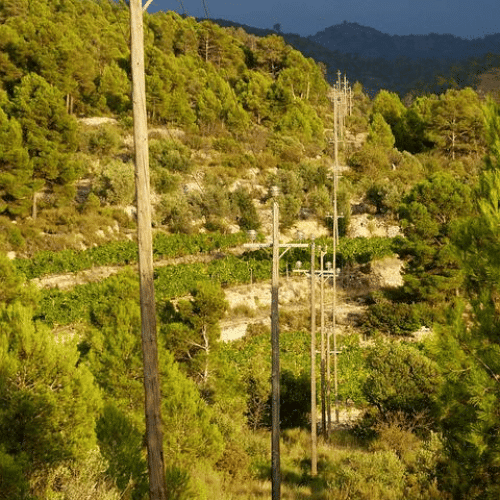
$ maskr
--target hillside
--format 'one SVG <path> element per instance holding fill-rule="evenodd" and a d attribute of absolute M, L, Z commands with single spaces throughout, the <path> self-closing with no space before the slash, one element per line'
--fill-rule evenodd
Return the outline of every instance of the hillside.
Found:
<path fill-rule="evenodd" d="M 258 242 L 268 242 L 272 231 L 271 186 L 278 186 L 280 243 L 306 242 L 281 254 L 279 261 L 280 400 L 282 500 L 418 500 L 487 499 L 499 497 L 500 249 L 500 106 L 485 95 L 455 83 L 463 68 L 457 66 L 435 95 L 410 86 L 406 98 L 384 88 L 371 98 L 360 83 L 333 89 L 325 77 L 325 67 L 293 48 L 312 43 L 294 36 L 256 35 L 234 26 L 226 27 L 167 12 L 144 16 L 155 296 L 165 477 L 169 500 L 251 500 L 270 497 L 271 455 L 270 249 L 244 246 L 252 229 Z M 107 0 L 2 0 L 0 12 L 0 500 L 145 500 L 149 497 L 139 285 L 127 6 Z M 380 68 L 365 72 L 379 86 L 393 62 L 377 58 Z M 318 471 L 313 473 L 313 409 L 318 415 Z M 311 305 L 311 269 L 322 266 L 336 270 L 328 278 L 316 272 L 315 299 Z M 485 90 L 493 88 L 498 76 L 493 70 L 481 83 Z M 414 66 L 414 77 L 425 75 L 410 59 L 399 69 Z M 346 55 L 362 72 L 365 59 Z M 331 223 L 337 209 L 339 235 Z M 330 71 L 344 68 L 332 59 Z"/>
<path fill-rule="evenodd" d="M 306 207 L 321 211 L 318 195 L 326 189 L 328 168 L 326 134 L 332 114 L 327 95 L 328 86 L 318 65 L 287 45 L 275 35 L 260 39 L 241 30 L 227 29 L 170 13 L 146 16 L 146 68 L 148 117 L 151 128 L 151 163 L 156 225 L 165 229 L 188 232 L 201 228 L 225 230 L 236 223 L 247 230 L 260 224 L 251 213 L 252 199 L 266 197 L 266 193 L 251 189 L 251 185 L 279 182 L 289 207 L 290 221 L 283 219 L 283 226 L 289 225 L 301 209 L 298 198 L 307 197 Z M 134 198 L 128 63 L 128 47 L 121 28 L 127 27 L 126 10 L 117 4 L 73 1 L 66 0 L 56 3 L 39 1 L 28 5 L 24 11 L 8 3 L 3 8 L 1 29 L 11 38 L 2 37 L 2 56 L 5 61 L 1 95 L 3 148 L 0 213 L 4 215 L 4 246 L 30 254 L 38 248 L 79 247 L 106 240 L 106 236 L 96 236 L 96 220 L 109 227 L 135 225 L 125 210 Z M 275 173 L 278 163 L 291 166 L 302 164 L 301 173 Z M 36 32 L 54 38 L 50 50 L 42 45 L 43 36 L 31 37 Z M 102 123 L 84 119 L 96 115 L 109 115 Z M 318 185 L 311 182 L 318 176 L 324 180 Z M 72 234 L 71 226 L 79 226 L 78 234 Z M 93 29 L 99 36 L 88 36 Z"/>
<path fill-rule="evenodd" d="M 316 61 L 324 64 L 328 81 L 332 84 L 336 81 L 338 69 L 346 73 L 351 82 L 360 82 L 367 93 L 373 97 L 381 89 L 397 92 L 401 97 L 445 92 L 449 88 L 480 87 L 481 75 L 500 66 L 497 35 L 490 35 L 482 39 L 466 40 L 450 35 L 425 35 L 391 36 L 351 22 L 334 26 L 307 38 L 296 34 L 279 33 L 288 43 L 308 57 L 312 57 Z M 222 26 L 242 27 L 245 31 L 261 36 L 272 34 L 273 30 L 265 30 L 218 19 L 213 21 Z"/>

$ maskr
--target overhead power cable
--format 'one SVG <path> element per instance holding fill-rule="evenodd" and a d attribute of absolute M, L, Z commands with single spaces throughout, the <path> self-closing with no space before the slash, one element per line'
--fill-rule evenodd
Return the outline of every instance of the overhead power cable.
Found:
<path fill-rule="evenodd" d="M 208 19 L 209 19 L 209 15 L 208 8 L 206 2 L 206 0 L 202 0 L 202 2 L 205 14 L 205 18 Z"/>
<path fill-rule="evenodd" d="M 186 10 L 182 1 L 183 0 L 178 0 L 181 7 L 183 11 L 183 15 L 188 16 L 188 12 Z"/>

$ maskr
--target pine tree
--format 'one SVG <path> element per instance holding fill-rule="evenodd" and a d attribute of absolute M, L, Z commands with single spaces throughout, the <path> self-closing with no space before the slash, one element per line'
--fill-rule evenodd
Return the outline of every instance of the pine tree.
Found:
<path fill-rule="evenodd" d="M 220 286 L 207 282 L 200 282 L 192 292 L 192 299 L 179 302 L 177 311 L 168 305 L 163 313 L 164 321 L 168 322 L 163 329 L 167 347 L 175 354 L 176 359 L 186 364 L 188 373 L 203 386 L 207 386 L 210 376 L 210 362 L 211 352 L 215 350 L 220 336 L 219 320 L 223 317 L 227 309 L 227 304 L 223 291 Z"/>
<path fill-rule="evenodd" d="M 433 102 L 432 113 L 429 130 L 429 137 L 439 149 L 453 160 L 467 154 L 474 153 L 478 155 L 484 151 L 484 144 L 482 139 L 484 127 L 484 120 L 478 96 L 472 89 L 468 88 L 463 90 L 449 90 L 438 99 Z"/>
<path fill-rule="evenodd" d="M 367 143 L 371 145 L 378 146 L 386 150 L 390 150 L 394 147 L 395 139 L 393 134 L 391 128 L 385 120 L 383 116 L 380 112 L 376 112 L 373 116 L 368 132 Z"/>
<path fill-rule="evenodd" d="M 253 202 L 252 198 L 245 188 L 240 187 L 232 193 L 232 202 L 236 207 L 239 214 L 237 220 L 239 225 L 242 230 L 258 230 L 261 225 L 258 213 Z"/>
<path fill-rule="evenodd" d="M 71 459 L 81 459 L 96 446 L 95 423 L 101 404 L 101 396 L 87 367 L 79 363 L 79 355 L 74 337 L 55 339 L 53 333 L 45 326 L 33 322 L 33 310 L 24 292 L 16 297 L 1 297 L 0 310 L 0 478 L 8 466 L 11 473 L 21 470 L 26 479 L 37 479 L 37 491 L 42 497 L 47 484 L 47 471 Z M 12 271 L 5 262 L 0 272 L 0 279 L 12 282 Z"/>
<path fill-rule="evenodd" d="M 416 348 L 396 341 L 378 341 L 376 345 L 369 349 L 366 359 L 369 374 L 363 385 L 363 392 L 368 402 L 378 409 L 380 418 L 390 420 L 390 415 L 399 412 L 403 414 L 410 420 L 417 418 L 421 419 L 425 414 L 427 426 L 426 432 L 430 431 L 434 425 L 433 418 L 436 414 L 435 396 L 440 385 L 440 376 L 437 364 Z"/>
<path fill-rule="evenodd" d="M 138 449 L 145 427 L 143 412 L 143 373 L 140 343 L 140 307 L 137 301 L 137 283 L 131 276 L 125 285 L 115 292 L 121 298 L 92 305 L 93 325 L 86 332 L 80 347 L 83 363 L 89 367 L 102 391 L 105 405 L 102 417 L 98 423 L 98 434 L 105 457 L 110 461 L 110 469 L 121 485 L 131 476 L 139 491 L 143 486 L 143 463 L 137 461 L 141 455 Z M 200 396 L 197 385 L 180 370 L 173 356 L 165 347 L 159 349 L 159 365 L 161 382 L 163 431 L 166 465 L 189 465 L 202 458 L 213 464 L 221 454 L 223 446 L 219 428 L 213 424 L 212 410 Z M 204 308 L 202 301 L 199 297 L 192 309 L 200 319 L 196 319 L 200 328 L 198 334 L 201 340 L 204 326 L 208 336 L 213 334 L 212 320 L 217 309 L 209 304 Z M 123 433 L 117 434 L 115 426 L 119 424 Z"/>
<path fill-rule="evenodd" d="M 482 499 L 497 498 L 500 494 L 500 417 L 498 411 L 500 400 L 500 220 L 500 172 L 496 167 L 499 158 L 498 143 L 499 132 L 498 107 L 490 104 L 488 126 L 491 148 L 486 170 L 482 173 L 476 193 L 476 215 L 463 223 L 457 231 L 454 241 L 466 275 L 467 304 L 458 303 L 454 311 L 450 313 L 447 325 L 439 330 L 433 347 L 435 356 L 441 366 L 445 380 L 440 399 L 441 411 L 441 422 L 448 461 L 443 481 L 455 498 Z"/>
<path fill-rule="evenodd" d="M 123 69 L 119 67 L 117 63 L 113 61 L 111 64 L 106 66 L 100 80 L 99 91 L 105 96 L 107 105 L 110 110 L 119 114 L 124 113 L 130 110 L 130 82 L 126 73 Z"/>
<path fill-rule="evenodd" d="M 426 300 L 436 305 L 452 298 L 461 287 L 463 278 L 457 259 L 450 245 L 453 229 L 458 219 L 469 216 L 472 211 L 471 190 L 468 185 L 455 179 L 448 173 L 438 172 L 427 179 L 415 185 L 408 195 L 404 197 L 399 209 L 399 215 L 404 232 L 407 239 L 399 252 L 407 261 L 404 288 L 409 300 Z"/>
<path fill-rule="evenodd" d="M 385 90 L 381 90 L 377 95 L 373 101 L 373 113 L 380 113 L 384 119 L 391 127 L 394 130 L 400 120 L 404 117 L 406 110 L 398 95 L 394 93 Z"/>
<path fill-rule="evenodd" d="M 10 215 L 28 215 L 31 210 L 34 189 L 41 186 L 33 181 L 33 169 L 27 150 L 24 146 L 21 127 L 18 121 L 14 118 L 9 119 L 5 112 L 0 108 L 0 213 L 7 213 Z"/>
<path fill-rule="evenodd" d="M 32 161 L 35 178 L 58 184 L 67 184 L 74 180 L 77 174 L 71 155 L 76 149 L 76 120 L 67 113 L 63 96 L 55 87 L 51 86 L 41 77 L 35 74 L 30 74 L 23 78 L 20 84 L 16 89 L 12 104 L 12 114 L 20 123 L 25 141 L 25 145 Z"/>
<path fill-rule="evenodd" d="M 242 103 L 243 107 L 254 115 L 259 126 L 264 119 L 268 118 L 270 111 L 270 104 L 267 95 L 271 85 L 272 80 L 264 74 L 256 72 L 247 72 L 236 84 L 235 89 L 238 97 Z"/>

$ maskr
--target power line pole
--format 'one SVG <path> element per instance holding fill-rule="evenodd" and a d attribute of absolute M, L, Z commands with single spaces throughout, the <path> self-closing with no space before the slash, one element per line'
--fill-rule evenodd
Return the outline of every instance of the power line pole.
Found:
<path fill-rule="evenodd" d="M 272 352 L 271 393 L 271 426 L 271 466 L 272 500 L 280 500 L 281 496 L 280 444 L 280 358 L 279 335 L 279 259 L 291 248 L 297 247 L 302 248 L 308 247 L 310 245 L 301 243 L 279 244 L 279 219 L 278 188 L 275 186 L 271 186 L 271 195 L 273 199 L 272 212 L 273 233 L 271 244 L 263 244 L 255 243 L 245 244 L 244 247 L 251 248 L 267 248 L 271 246 L 273 252 L 271 290 L 271 348 Z M 248 234 L 252 240 L 256 238 L 256 232 L 252 229 Z M 285 247 L 284 252 L 280 254 L 280 247 Z"/>
<path fill-rule="evenodd" d="M 160 386 L 159 378 L 156 318 L 154 292 L 150 195 L 149 180 L 149 161 L 144 62 L 143 11 L 142 0 L 130 0 L 131 60 L 133 91 L 133 105 L 137 215 L 141 316 L 141 333 L 144 369 L 145 412 L 149 481 L 149 500 L 166 500 L 166 493 L 162 430 Z"/>
<path fill-rule="evenodd" d="M 315 294 L 315 243 L 313 238 L 311 245 L 311 313 L 311 476 L 317 476 L 317 425 L 316 402 L 316 372 L 315 368 L 316 352 L 316 317 Z"/>
<path fill-rule="evenodd" d="M 324 257 L 327 252 L 327 247 L 320 249 L 320 321 L 321 343 L 321 410 L 322 418 L 321 425 L 323 438 L 325 438 L 327 429 L 326 404 L 326 381 L 325 377 L 326 361 L 325 326 L 325 312 L 324 304 L 325 300 L 324 291 L 324 283 L 325 279 L 324 270 Z"/>
<path fill-rule="evenodd" d="M 271 335 L 272 357 L 272 406 L 271 410 L 272 416 L 272 500 L 279 500 L 281 496 L 280 450 L 280 367 L 279 344 L 279 295 L 279 210 L 277 198 L 277 189 L 272 192 L 273 196 L 273 238 L 272 242 L 273 250 L 272 275 L 271 296 Z"/>
<path fill-rule="evenodd" d="M 334 159 L 335 163 L 334 168 L 334 195 L 333 206 L 334 210 L 333 219 L 333 267 L 334 271 L 333 278 L 332 322 L 334 351 L 334 383 L 335 405 L 336 422 L 338 423 L 339 419 L 338 404 L 338 392 L 337 369 L 337 343 L 336 320 L 336 251 L 338 240 L 338 224 L 337 201 L 337 197 L 338 179 L 337 174 L 339 165 L 338 160 L 338 131 L 340 124 L 338 109 L 337 95 L 335 96 L 334 105 L 334 142 Z M 329 409 L 329 435 L 331 431 L 331 409 Z"/>
<path fill-rule="evenodd" d="M 332 325 L 333 335 L 334 367 L 334 384 L 335 410 L 336 422 L 339 422 L 338 380 L 338 353 L 337 340 L 336 317 L 337 288 L 336 279 L 337 274 L 336 265 L 336 251 L 339 238 L 339 234 L 338 221 L 339 217 L 338 212 L 338 181 L 339 161 L 338 156 L 339 128 L 342 136 L 343 134 L 344 125 L 342 119 L 339 115 L 339 107 L 342 108 L 342 101 L 340 91 L 334 98 L 334 190 L 333 208 L 334 210 L 333 219 L 333 266 L 334 270 L 333 277 Z M 329 407 L 329 424 L 328 435 L 331 431 L 331 411 Z M 330 402 L 330 386 L 328 389 L 329 394 L 328 398 Z M 339 86 L 340 84 L 340 71 L 339 73 Z M 331 362 L 328 358 L 328 364 Z"/>
<path fill-rule="evenodd" d="M 336 318 L 337 286 L 336 279 L 337 275 L 336 260 L 336 251 L 339 238 L 339 234 L 338 219 L 343 216 L 338 214 L 338 183 L 339 161 L 338 146 L 340 133 L 343 128 L 341 113 L 339 109 L 343 106 L 342 99 L 340 75 L 340 70 L 338 73 L 338 87 L 333 89 L 330 96 L 333 101 L 334 113 L 334 182 L 333 205 L 333 215 L 327 215 L 332 218 L 333 262 L 333 289 L 332 312 L 332 325 L 334 364 L 334 385 L 336 422 L 339 422 L 338 380 L 338 367 L 337 358 L 338 352 L 337 341 Z M 330 334 L 327 338 L 326 356 L 327 374 L 326 373 L 327 382 L 326 393 L 327 405 L 328 437 L 331 432 L 331 359 Z M 348 82 L 344 79 L 344 86 Z"/>
<path fill-rule="evenodd" d="M 339 423 L 338 392 L 338 362 L 337 357 L 338 353 L 337 344 L 336 313 L 337 289 L 336 277 L 337 273 L 336 264 L 336 252 L 339 234 L 338 233 L 338 218 L 337 203 L 338 177 L 337 173 L 338 169 L 338 165 L 336 163 L 334 174 L 334 217 L 333 240 L 333 266 L 334 271 L 333 276 L 333 289 L 332 312 L 333 345 L 334 351 L 334 386 L 336 422 Z M 329 421 L 330 424 L 329 433 L 331 432 L 331 415 Z"/>

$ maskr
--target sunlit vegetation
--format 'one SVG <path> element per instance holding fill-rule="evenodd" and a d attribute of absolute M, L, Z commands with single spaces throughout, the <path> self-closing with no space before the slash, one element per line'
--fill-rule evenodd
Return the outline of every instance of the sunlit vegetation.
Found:
<path fill-rule="evenodd" d="M 499 497 L 498 438 L 499 281 L 500 111 L 497 105 L 451 83 L 438 95 L 417 91 L 404 99 L 384 89 L 371 99 L 358 81 L 353 87 L 353 106 L 339 158 L 345 168 L 337 191 L 341 221 L 335 268 L 340 268 L 339 287 L 348 298 L 347 273 L 355 280 L 381 259 L 398 257 L 403 263 L 403 286 L 355 292 L 365 312 L 338 336 L 338 399 L 341 410 L 358 416 L 354 422 L 320 438 L 318 476 L 310 475 L 310 352 L 309 309 L 281 307 L 282 459 L 283 499 L 435 500 L 490 499 Z M 144 499 L 148 497 L 136 243 L 127 7 L 123 3 L 87 0 L 2 0 L 0 10 L 0 498 L 25 500 Z M 268 320 L 247 302 L 231 308 L 225 296 L 230 287 L 266 284 L 271 272 L 271 251 L 242 248 L 248 230 L 255 230 L 261 243 L 268 237 L 269 187 L 280 186 L 281 232 L 292 240 L 297 222 L 315 223 L 327 235 L 316 239 L 318 247 L 329 247 L 325 259 L 332 261 L 332 109 L 323 67 L 295 50 L 276 34 L 264 37 L 167 12 L 145 16 L 146 68 L 154 238 L 155 279 L 166 472 L 170 500 L 250 499 L 270 497 L 270 353 Z M 114 276 L 65 289 L 36 287 L 30 280 L 113 265 Z M 250 319 L 246 334 L 234 342 L 221 343 L 221 323 L 231 316 Z M 300 260 L 309 269 L 310 249 L 291 249 L 280 261 L 280 273 L 288 273 Z M 371 237 L 349 237 L 357 207 L 373 224 Z M 399 237 L 374 236 L 377 220 L 399 229 Z M 431 334 L 422 340 L 414 334 L 423 328 Z"/>

